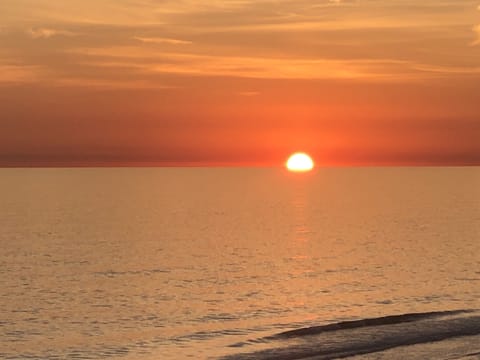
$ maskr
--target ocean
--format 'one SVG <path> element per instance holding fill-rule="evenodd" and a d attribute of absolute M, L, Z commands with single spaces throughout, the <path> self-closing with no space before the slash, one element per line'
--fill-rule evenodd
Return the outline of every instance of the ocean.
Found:
<path fill-rule="evenodd" d="M 0 169 L 0 359 L 270 359 L 480 359 L 480 167 L 385 167 L 359 168 L 317 168 L 313 173 L 295 174 L 280 168 L 124 168 Z"/>

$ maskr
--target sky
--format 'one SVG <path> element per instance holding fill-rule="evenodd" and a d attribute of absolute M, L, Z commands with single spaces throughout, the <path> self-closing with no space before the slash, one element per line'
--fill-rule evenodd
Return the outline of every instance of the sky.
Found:
<path fill-rule="evenodd" d="M 68 0 L 1 0 L 0 5 L 0 166 L 177 165 L 281 165 L 294 150 L 311 153 L 318 165 L 480 165 L 480 0 L 460 0 Z"/>

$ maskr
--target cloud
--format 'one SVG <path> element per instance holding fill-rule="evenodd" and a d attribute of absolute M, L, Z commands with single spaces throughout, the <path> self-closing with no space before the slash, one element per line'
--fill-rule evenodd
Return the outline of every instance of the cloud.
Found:
<path fill-rule="evenodd" d="M 243 92 L 238 92 L 238 95 L 247 97 L 251 97 L 260 95 L 260 92 L 256 91 L 241 91 Z"/>
<path fill-rule="evenodd" d="M 413 1 L 398 0 L 384 1 L 324 0 L 209 0 L 202 1 L 194 0 L 136 0 L 69 0 L 66 7 L 63 2 L 54 0 L 16 0 L 14 1 L 0 1 L 0 22 L 7 25 L 36 24 L 88 24 L 139 26 L 164 24 L 172 28 L 190 26 L 194 29 L 204 31 L 210 28 L 229 27 L 248 27 L 252 25 L 293 24 L 297 21 L 310 24 L 321 23 L 328 20 L 334 25 L 339 22 L 346 26 L 356 19 L 358 24 L 358 19 L 365 19 L 367 24 L 373 24 L 385 18 L 385 25 L 393 26 L 398 21 L 405 26 L 411 27 L 428 21 L 430 25 L 455 24 L 464 13 L 464 6 L 460 1 L 452 2 L 444 2 L 442 6 L 438 6 L 438 1 L 430 0 L 425 1 L 420 5 Z M 445 5 L 451 6 L 444 10 Z M 435 8 L 440 10 L 432 13 Z"/>
<path fill-rule="evenodd" d="M 170 85 L 166 85 L 154 80 L 146 79 L 112 79 L 89 76 L 84 77 L 72 76 L 65 74 L 61 76 L 56 75 L 39 66 L 16 65 L 10 64 L 0 64 L 0 86 L 5 84 L 9 85 L 13 84 L 42 83 L 57 87 L 76 87 L 100 90 L 137 89 L 153 89 L 157 90 L 162 89 L 173 89 L 174 87 Z"/>
<path fill-rule="evenodd" d="M 72 32 L 64 30 L 53 29 L 49 28 L 33 28 L 28 30 L 27 29 L 27 34 L 33 38 L 34 39 L 47 39 L 56 36 L 75 36 L 79 34 Z"/>
<path fill-rule="evenodd" d="M 351 60 L 286 57 L 244 56 L 213 55 L 175 52 L 160 52 L 153 49 L 124 46 L 102 48 L 81 48 L 68 51 L 83 57 L 82 64 L 95 67 L 124 68 L 129 68 L 136 73 L 175 74 L 198 76 L 224 76 L 265 79 L 347 79 L 386 80 L 409 79 L 413 72 L 409 68 L 409 62 L 390 59 L 349 59 Z"/>
<path fill-rule="evenodd" d="M 8 64 L 0 64 L 0 83 L 29 83 L 38 81 L 42 78 L 41 73 L 41 68 L 38 66 L 16 65 Z"/>
<path fill-rule="evenodd" d="M 394 0 L 390 2 L 346 0 L 210 0 L 203 2 L 192 0 L 140 0 L 106 0 L 100 2 L 98 11 L 91 11 L 97 0 L 72 0 L 67 7 L 54 0 L 16 0 L 10 8 L 0 2 L 0 22 L 9 32 L 1 35 L 3 41 L 0 55 L 14 60 L 14 64 L 37 65 L 49 71 L 45 84 L 66 77 L 65 82 L 83 87 L 83 78 L 95 78 L 99 87 L 109 87 L 113 79 L 123 82 L 119 86 L 150 78 L 157 80 L 176 78 L 169 75 L 206 76 L 224 76 L 263 79 L 357 79 L 367 81 L 415 81 L 452 74 L 477 73 L 473 58 L 461 52 L 473 51 L 464 44 L 480 45 L 480 24 L 474 27 L 475 41 L 469 31 L 475 22 L 465 17 L 464 6 L 453 0 L 434 1 L 430 0 L 417 4 L 413 1 Z M 27 35 L 38 41 L 60 37 L 55 41 L 42 41 L 42 46 L 32 46 L 32 42 L 25 39 L 25 31 L 28 27 Z M 31 14 L 18 24 L 10 25 L 25 12 Z M 150 84 L 138 82 L 139 87 Z"/>
<path fill-rule="evenodd" d="M 163 44 L 179 45 L 183 45 L 192 44 L 192 42 L 190 41 L 176 39 L 168 38 L 148 37 L 134 37 L 133 39 L 137 40 L 144 43 Z"/>
<path fill-rule="evenodd" d="M 473 30 L 475 34 L 476 38 L 471 44 L 472 46 L 479 45 L 480 43 L 480 24 L 473 27 Z"/>
<path fill-rule="evenodd" d="M 76 87 L 100 90 L 108 90 L 131 89 L 152 89 L 157 90 L 162 89 L 166 90 L 175 88 L 171 86 L 160 84 L 158 82 L 147 80 L 119 80 L 83 77 L 67 77 L 63 78 L 59 78 L 52 81 L 52 85 L 59 87 Z"/>
<path fill-rule="evenodd" d="M 297 79 L 314 80 L 325 79 L 350 80 L 368 82 L 414 82 L 429 79 L 453 76 L 480 75 L 480 67 L 475 65 L 436 63 L 412 59 L 408 60 L 401 60 L 393 58 L 351 58 L 347 59 L 292 56 L 287 57 L 259 55 L 233 55 L 221 54 L 215 55 L 187 52 L 161 51 L 155 48 L 126 46 L 116 46 L 101 48 L 78 48 L 67 52 L 76 54 L 79 64 L 96 69 L 103 68 L 109 68 L 109 73 L 121 73 L 125 75 L 139 76 L 147 78 L 152 75 L 161 76 L 171 74 L 191 76 L 214 76 L 259 79 Z M 249 96 L 258 95 L 253 91 L 246 91 L 238 95 Z"/>
<path fill-rule="evenodd" d="M 450 66 L 439 66 L 424 64 L 418 64 L 413 66 L 413 68 L 419 70 L 419 71 L 435 73 L 449 75 L 447 74 L 469 75 L 476 74 L 480 74 L 480 67 L 464 67 L 456 66 L 458 67 Z"/>

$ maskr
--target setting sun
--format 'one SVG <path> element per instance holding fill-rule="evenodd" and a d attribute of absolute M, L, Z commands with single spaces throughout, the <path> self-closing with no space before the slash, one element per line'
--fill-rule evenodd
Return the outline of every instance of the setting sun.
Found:
<path fill-rule="evenodd" d="M 305 172 L 310 171 L 314 168 L 314 163 L 312 159 L 308 154 L 304 153 L 293 153 L 289 158 L 286 163 L 286 166 L 289 171 L 298 172 Z"/>

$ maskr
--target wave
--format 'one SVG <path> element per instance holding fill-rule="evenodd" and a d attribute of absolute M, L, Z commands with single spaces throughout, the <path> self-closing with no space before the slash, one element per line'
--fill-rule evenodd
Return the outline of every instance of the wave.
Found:
<path fill-rule="evenodd" d="M 268 360 L 272 359 L 284 360 L 305 359 L 310 358 L 320 360 L 337 359 L 383 351 L 398 347 L 442 341 L 459 337 L 480 335 L 480 313 L 475 310 L 458 310 L 454 311 L 442 311 L 404 314 L 350 321 L 345 321 L 326 325 L 303 328 L 284 332 L 262 339 L 262 342 L 270 342 L 272 346 L 268 349 L 227 356 L 221 359 L 228 360 L 242 360 L 251 359 Z M 479 351 L 478 346 L 470 351 Z M 477 338 L 476 343 L 480 343 Z"/>
<path fill-rule="evenodd" d="M 399 315 L 393 315 L 375 318 L 371 318 L 351 321 L 340 322 L 326 325 L 304 328 L 283 332 L 269 338 L 273 339 L 289 337 L 294 337 L 318 334 L 324 332 L 350 329 L 362 327 L 380 326 L 385 325 L 390 325 L 416 321 L 420 320 L 442 316 L 454 315 L 473 312 L 473 310 L 457 310 L 453 311 L 442 311 L 418 313 L 410 313 Z"/>

